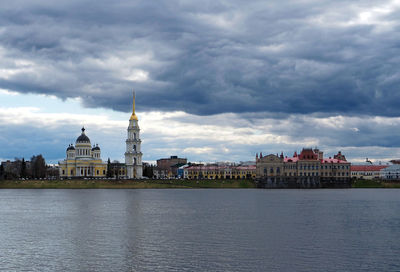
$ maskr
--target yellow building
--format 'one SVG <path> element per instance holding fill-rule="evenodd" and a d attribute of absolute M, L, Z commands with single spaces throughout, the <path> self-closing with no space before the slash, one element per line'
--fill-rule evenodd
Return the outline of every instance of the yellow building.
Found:
<path fill-rule="evenodd" d="M 251 179 L 256 177 L 256 165 L 243 165 L 239 166 L 227 165 L 197 165 L 195 166 L 191 166 L 184 168 L 184 177 L 188 179 Z"/>
<path fill-rule="evenodd" d="M 85 133 L 85 128 L 82 128 L 82 134 L 77 138 L 75 146 L 69 145 L 66 151 L 67 158 L 60 162 L 59 161 L 59 165 L 60 177 L 64 178 L 67 177 L 105 177 L 107 172 L 107 164 L 101 160 L 101 151 L 98 145 L 92 147 L 90 140 Z"/>

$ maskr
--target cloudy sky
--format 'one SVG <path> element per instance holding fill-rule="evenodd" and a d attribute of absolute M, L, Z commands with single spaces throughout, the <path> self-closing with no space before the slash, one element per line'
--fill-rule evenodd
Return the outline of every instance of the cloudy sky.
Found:
<path fill-rule="evenodd" d="M 83 124 L 92 142 L 101 145 L 103 159 L 111 158 L 123 161 L 126 133 L 131 107 L 132 89 L 136 90 L 138 114 L 142 131 L 143 160 L 151 161 L 172 155 L 185 156 L 191 161 L 244 161 L 254 159 L 255 152 L 292 154 L 304 147 L 319 147 L 330 157 L 340 149 L 352 162 L 361 162 L 367 157 L 377 162 L 400 157 L 400 2 L 383 0 L 343 1 L 284 0 L 280 1 L 205 0 L 201 1 L 100 1 L 0 0 L 0 160 L 43 154 L 49 163 L 64 159 L 66 146 L 75 141 Z"/>

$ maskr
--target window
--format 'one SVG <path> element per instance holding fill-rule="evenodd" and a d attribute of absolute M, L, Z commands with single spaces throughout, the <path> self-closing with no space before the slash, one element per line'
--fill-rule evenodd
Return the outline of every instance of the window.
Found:
<path fill-rule="evenodd" d="M 71 170 L 70 174 L 73 175 L 73 170 Z"/>
<path fill-rule="evenodd" d="M 64 175 L 65 174 L 65 170 L 62 170 L 62 174 Z"/>
<path fill-rule="evenodd" d="M 103 170 L 103 175 L 105 175 L 105 170 Z"/>
<path fill-rule="evenodd" d="M 99 175 L 99 170 L 96 171 L 97 175 Z"/>

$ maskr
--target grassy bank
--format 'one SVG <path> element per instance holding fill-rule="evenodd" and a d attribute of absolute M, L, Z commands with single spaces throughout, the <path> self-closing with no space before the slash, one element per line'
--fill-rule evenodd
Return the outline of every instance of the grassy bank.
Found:
<path fill-rule="evenodd" d="M 356 181 L 352 183 L 352 187 L 355 188 L 400 188 L 400 182 L 386 182 L 378 180 L 365 180 L 359 179 L 361 180 L 356 180 Z"/>
<path fill-rule="evenodd" d="M 69 180 L 0 180 L 0 189 L 154 189 L 177 188 L 256 188 L 255 183 L 251 180 L 173 180 L 175 179 L 167 180 L 94 180 L 73 179 Z M 400 188 L 400 182 L 387 182 L 372 180 L 357 180 L 352 183 L 352 188 Z"/>
<path fill-rule="evenodd" d="M 153 189 L 176 188 L 254 188 L 256 187 L 254 182 L 250 180 L 94 180 L 72 179 L 70 180 L 4 180 L 0 181 L 0 189 Z"/>

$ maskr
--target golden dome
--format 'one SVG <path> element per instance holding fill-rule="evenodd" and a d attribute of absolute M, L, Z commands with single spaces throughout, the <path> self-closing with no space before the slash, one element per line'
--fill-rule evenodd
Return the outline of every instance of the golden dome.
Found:
<path fill-rule="evenodd" d="M 132 113 L 132 114 L 129 120 L 134 120 L 138 121 L 138 118 L 135 113 Z"/>

